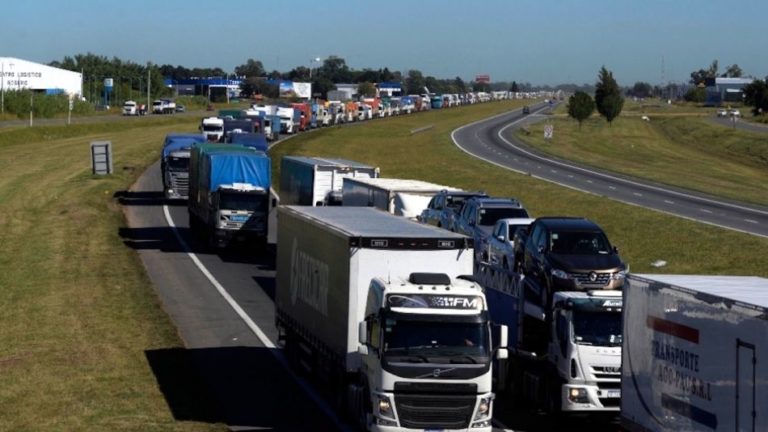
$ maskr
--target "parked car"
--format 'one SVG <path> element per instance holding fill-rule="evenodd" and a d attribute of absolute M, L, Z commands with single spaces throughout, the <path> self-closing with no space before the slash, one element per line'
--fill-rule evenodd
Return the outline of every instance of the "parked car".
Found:
<path fill-rule="evenodd" d="M 530 114 L 530 109 L 528 105 L 524 106 L 522 110 L 522 114 L 526 114 L 524 115 Z"/>
<path fill-rule="evenodd" d="M 432 225 L 449 230 L 453 230 L 453 226 L 457 215 L 465 201 L 474 197 L 488 197 L 485 193 L 481 192 L 459 191 L 449 191 L 445 190 L 438 193 L 431 199 L 427 207 L 417 218 L 420 222 Z"/>
<path fill-rule="evenodd" d="M 184 105 L 176 105 L 175 110 L 175 112 L 180 113 L 184 113 L 186 110 Z"/>
<path fill-rule="evenodd" d="M 455 221 L 453 230 L 473 238 L 475 246 L 476 259 L 480 259 L 480 252 L 487 238 L 491 233 L 494 226 L 499 219 L 506 218 L 526 218 L 530 217 L 527 211 L 517 199 L 511 198 L 474 197 L 466 201 Z"/>
<path fill-rule="evenodd" d="M 717 116 L 720 117 L 727 117 L 728 115 L 728 111 L 725 109 L 719 109 L 717 112 Z"/>
<path fill-rule="evenodd" d="M 585 218 L 563 217 L 543 217 L 535 220 L 531 225 L 524 249 L 522 271 L 525 276 L 535 278 L 542 288 L 542 299 L 552 299 L 552 292 L 566 290 L 616 290 L 622 288 L 628 270 L 626 264 L 621 260 L 616 247 L 612 246 L 603 230 L 595 223 Z"/>
<path fill-rule="evenodd" d="M 509 271 L 513 271 L 515 262 L 514 253 L 515 248 L 514 239 L 515 234 L 521 227 L 526 229 L 535 220 L 531 218 L 504 218 L 498 220 L 493 229 L 491 236 L 489 236 L 483 252 L 483 258 L 493 265 L 499 266 Z"/>
<path fill-rule="evenodd" d="M 741 115 L 739 110 L 737 109 L 730 109 L 728 113 L 730 117 L 740 117 Z"/>

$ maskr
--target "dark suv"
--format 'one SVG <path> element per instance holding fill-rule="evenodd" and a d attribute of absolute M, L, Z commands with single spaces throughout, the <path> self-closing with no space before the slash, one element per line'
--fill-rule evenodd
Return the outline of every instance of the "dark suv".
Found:
<path fill-rule="evenodd" d="M 544 217 L 534 220 L 529 229 L 529 234 L 525 242 L 522 270 L 526 276 L 533 277 L 545 288 L 549 299 L 554 291 L 605 289 L 619 289 L 623 286 L 627 271 L 627 267 L 618 254 L 618 250 L 611 245 L 602 229 L 596 223 L 584 218 L 562 217 Z"/>
<path fill-rule="evenodd" d="M 502 198 L 477 197 L 469 199 L 465 202 L 454 224 L 453 231 L 466 235 L 474 239 L 476 252 L 482 251 L 486 246 L 487 237 L 490 236 L 495 224 L 499 219 L 506 218 L 528 218 L 529 215 L 527 211 L 519 201 L 513 198 Z"/>
<path fill-rule="evenodd" d="M 436 194 L 430 201 L 427 208 L 423 210 L 418 220 L 423 223 L 432 225 L 449 230 L 453 229 L 454 222 L 464 203 L 469 199 L 475 197 L 487 197 L 486 193 L 480 192 L 461 191 L 451 190 L 452 191 L 445 190 Z"/>

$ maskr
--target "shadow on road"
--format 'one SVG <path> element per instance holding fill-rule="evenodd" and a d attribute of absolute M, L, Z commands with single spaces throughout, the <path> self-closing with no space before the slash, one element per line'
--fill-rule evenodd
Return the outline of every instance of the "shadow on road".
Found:
<path fill-rule="evenodd" d="M 113 194 L 113 198 L 116 198 L 121 205 L 140 206 L 161 206 L 167 203 L 162 191 L 145 191 L 141 192 L 127 191 L 118 191 Z"/>
<path fill-rule="evenodd" d="M 336 431 L 335 427 L 295 383 L 269 349 L 257 347 L 222 347 L 218 348 L 189 349 L 177 348 L 144 351 L 145 355 L 161 390 L 175 419 L 182 421 L 194 421 L 210 423 L 222 423 L 241 430 L 300 431 Z"/>

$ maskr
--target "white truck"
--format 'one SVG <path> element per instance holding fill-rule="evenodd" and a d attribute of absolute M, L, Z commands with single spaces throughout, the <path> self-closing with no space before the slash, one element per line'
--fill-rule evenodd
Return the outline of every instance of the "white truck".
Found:
<path fill-rule="evenodd" d="M 155 114 L 171 114 L 175 113 L 176 109 L 176 103 L 168 99 L 159 99 L 153 101 L 152 108 L 152 112 Z"/>
<path fill-rule="evenodd" d="M 122 110 L 122 115 L 127 116 L 134 116 L 139 115 L 139 111 L 138 106 L 136 102 L 131 100 L 127 100 L 129 101 L 125 101 Z"/>
<path fill-rule="evenodd" d="M 296 156 L 283 156 L 281 161 L 280 180 L 280 202 L 284 205 L 305 205 L 316 206 L 341 205 L 341 195 L 344 178 L 376 178 L 379 174 L 379 168 L 344 159 Z"/>
<path fill-rule="evenodd" d="M 404 216 L 415 220 L 428 205 L 433 196 L 442 191 L 458 191 L 459 189 L 418 180 L 406 179 L 378 178 L 344 178 L 342 189 L 342 206 L 371 206 L 399 216 Z"/>
<path fill-rule="evenodd" d="M 492 374 L 493 358 L 505 358 L 506 349 L 495 349 L 484 295 L 479 285 L 459 277 L 472 271 L 471 238 L 420 224 L 370 208 L 279 206 L 278 213 L 277 273 L 275 298 L 277 327 L 289 364 L 300 369 L 337 397 L 338 409 L 347 409 L 362 429 L 374 431 L 442 430 L 490 432 L 493 411 Z M 499 327 L 499 346 L 505 346 L 507 328 Z"/>
<path fill-rule="evenodd" d="M 277 111 L 276 113 L 280 120 L 281 133 L 291 134 L 295 133 L 297 128 L 294 119 L 294 108 L 288 107 L 277 107 Z"/>
<path fill-rule="evenodd" d="M 623 344 L 621 424 L 630 431 L 768 431 L 768 338 L 768 278 L 744 276 L 629 274 L 624 291 L 624 340 Z"/>
<path fill-rule="evenodd" d="M 540 303 L 541 289 L 534 279 L 510 272 L 500 267 L 481 265 L 474 278 L 485 288 L 491 317 L 495 324 L 509 327 L 509 359 L 497 368 L 497 391 L 509 391 L 518 400 L 524 400 L 555 415 L 566 413 L 619 413 L 621 390 L 622 292 L 617 290 L 561 291 L 554 292 L 550 310 Z"/>
<path fill-rule="evenodd" d="M 206 117 L 201 120 L 201 124 L 199 128 L 202 133 L 206 138 L 207 142 L 223 142 L 224 134 L 224 120 L 220 118 L 216 117 Z"/>

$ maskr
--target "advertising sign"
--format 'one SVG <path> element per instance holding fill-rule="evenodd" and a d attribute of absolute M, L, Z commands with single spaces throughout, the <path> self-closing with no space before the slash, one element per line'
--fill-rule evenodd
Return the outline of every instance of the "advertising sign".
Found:
<path fill-rule="evenodd" d="M 303 98 L 308 99 L 312 97 L 312 87 L 311 83 L 307 83 L 286 81 L 281 81 L 279 85 L 279 96 L 286 98 Z"/>

